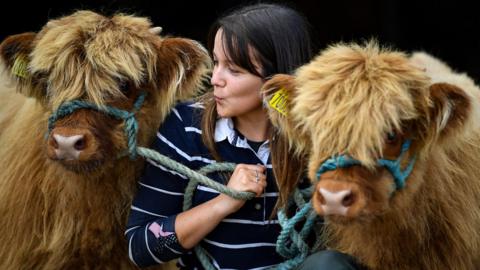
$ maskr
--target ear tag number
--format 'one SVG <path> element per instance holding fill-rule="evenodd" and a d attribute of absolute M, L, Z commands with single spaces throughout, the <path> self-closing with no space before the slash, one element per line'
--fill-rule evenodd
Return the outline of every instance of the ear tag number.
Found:
<path fill-rule="evenodd" d="M 28 66 L 28 62 L 25 55 L 21 54 L 23 55 L 18 55 L 15 59 L 15 61 L 11 70 L 12 74 L 18 77 L 24 78 L 25 79 L 29 77 Z"/>
<path fill-rule="evenodd" d="M 268 105 L 277 111 L 284 116 L 288 115 L 287 114 L 287 107 L 288 95 L 285 89 L 281 88 L 277 91 L 276 91 L 272 98 L 271 98 Z"/>

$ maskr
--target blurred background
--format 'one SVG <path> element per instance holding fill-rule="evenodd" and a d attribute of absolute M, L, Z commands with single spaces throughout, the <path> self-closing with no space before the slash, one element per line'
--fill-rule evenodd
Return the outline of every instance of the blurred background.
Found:
<path fill-rule="evenodd" d="M 385 45 L 408 52 L 419 50 L 424 50 L 445 61 L 457 71 L 466 73 L 480 84 L 480 13 L 472 0 L 443 1 L 423 0 L 412 1 L 404 0 L 299 0 L 295 1 L 267 1 L 287 5 L 303 13 L 311 24 L 316 42 L 316 51 L 320 50 L 332 43 L 340 41 L 360 41 L 375 38 Z M 162 26 L 165 34 L 188 37 L 199 41 L 205 45 L 208 30 L 213 21 L 224 12 L 241 5 L 258 2 L 254 1 L 227 0 L 221 1 L 199 0 L 195 1 L 179 0 L 98 0 L 80 1 L 76 0 L 60 1 L 45 0 L 33 2 L 11 0 L 2 4 L 0 20 L 0 38 L 3 39 L 9 35 L 29 31 L 38 31 L 48 20 L 69 14 L 78 9 L 91 9 L 108 15 L 118 12 L 129 13 L 149 17 L 156 26 Z"/>

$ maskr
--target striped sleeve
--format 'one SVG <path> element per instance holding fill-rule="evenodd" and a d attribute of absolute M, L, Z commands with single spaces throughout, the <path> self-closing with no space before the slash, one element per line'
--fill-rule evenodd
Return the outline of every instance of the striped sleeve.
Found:
<path fill-rule="evenodd" d="M 175 220 L 178 213 L 182 212 L 183 196 L 188 179 L 180 173 L 171 170 L 152 160 L 147 160 L 145 169 L 139 183 L 139 189 L 132 203 L 129 217 L 125 234 L 127 238 L 129 257 L 137 266 L 143 267 L 162 263 L 179 257 L 186 252 L 178 242 L 175 232 Z M 180 162 L 191 168 L 196 167 L 196 161 L 204 159 L 191 154 L 193 145 L 188 136 L 182 116 L 175 108 L 166 119 L 158 132 L 152 148 L 176 161 Z"/>

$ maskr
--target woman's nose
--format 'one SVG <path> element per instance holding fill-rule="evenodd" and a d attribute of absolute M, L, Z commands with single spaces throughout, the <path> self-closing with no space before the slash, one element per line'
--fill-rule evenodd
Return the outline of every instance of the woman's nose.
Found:
<path fill-rule="evenodd" d="M 221 87 L 225 86 L 225 81 L 222 76 L 220 70 L 219 72 L 218 68 L 214 68 L 214 70 L 213 70 L 210 82 L 211 82 L 211 85 Z"/>

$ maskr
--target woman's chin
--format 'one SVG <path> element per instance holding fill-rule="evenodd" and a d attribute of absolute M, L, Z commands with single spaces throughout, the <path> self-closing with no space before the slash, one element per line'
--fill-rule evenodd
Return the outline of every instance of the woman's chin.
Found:
<path fill-rule="evenodd" d="M 232 115 L 230 111 L 224 108 L 220 107 L 217 104 L 217 113 L 218 117 L 223 118 L 227 118 L 232 117 Z"/>

